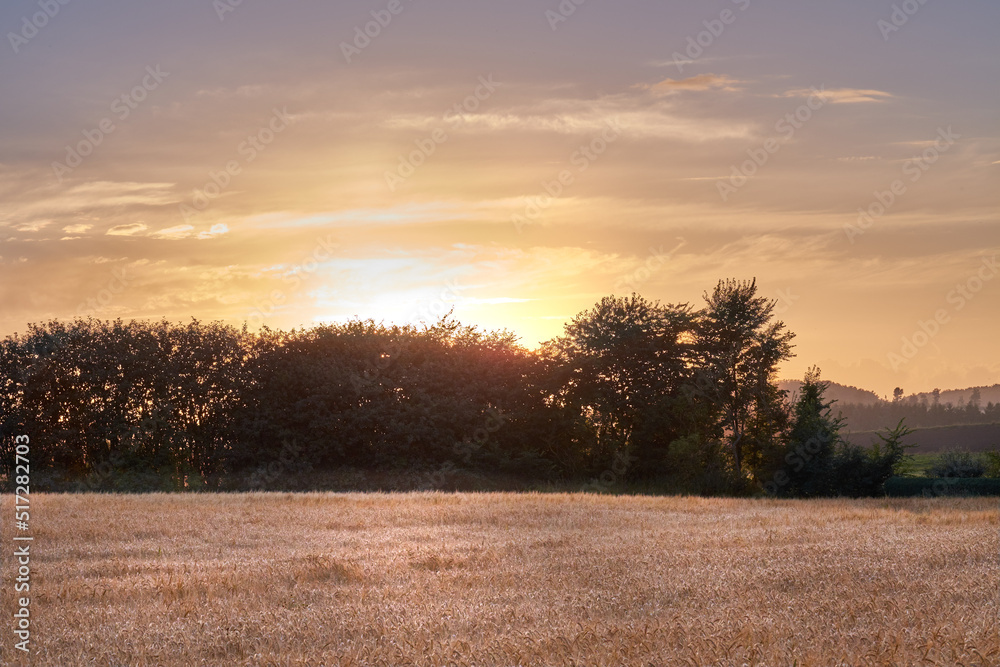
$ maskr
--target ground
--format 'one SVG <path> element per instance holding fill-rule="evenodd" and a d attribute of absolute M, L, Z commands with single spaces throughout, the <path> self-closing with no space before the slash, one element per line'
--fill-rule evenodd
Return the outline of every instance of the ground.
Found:
<path fill-rule="evenodd" d="M 13 648 L 12 629 L 0 628 L 3 664 L 20 665 L 654 665 L 1000 665 L 998 618 L 998 502 L 997 498 L 790 501 L 547 494 L 419 494 L 33 495 L 31 565 L 32 654 L 26 660 Z M 7 530 L 3 538 L 3 617 L 10 626 L 14 610 L 12 536 Z M 2 517 L 13 517 L 12 498 L 3 498 Z"/>

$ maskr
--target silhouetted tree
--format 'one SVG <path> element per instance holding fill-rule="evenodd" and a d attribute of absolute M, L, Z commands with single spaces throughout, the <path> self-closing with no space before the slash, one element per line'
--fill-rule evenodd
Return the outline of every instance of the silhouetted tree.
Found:
<path fill-rule="evenodd" d="M 784 322 L 773 320 L 776 301 L 758 295 L 755 281 L 724 280 L 719 282 L 712 293 L 705 295 L 706 307 L 697 320 L 696 330 L 700 369 L 697 384 L 702 394 L 708 397 L 716 407 L 718 423 L 729 443 L 736 475 L 742 475 L 745 453 L 755 459 L 759 458 L 764 439 L 777 432 L 781 418 L 783 394 L 775 389 L 777 364 L 791 357 L 793 333 L 787 331 Z"/>
<path fill-rule="evenodd" d="M 691 362 L 690 337 L 692 315 L 688 305 L 661 305 L 634 294 L 630 297 L 605 297 L 592 309 L 576 316 L 565 328 L 565 334 L 544 344 L 543 354 L 549 361 L 554 372 L 553 403 L 570 411 L 581 426 L 577 432 L 588 435 L 587 441 L 580 443 L 589 460 L 597 467 L 608 467 L 615 455 L 626 452 L 646 465 L 664 452 L 671 439 L 680 435 L 670 433 L 671 424 L 663 424 L 662 411 L 670 410 L 669 399 L 678 395 L 682 386 L 689 379 Z"/>
<path fill-rule="evenodd" d="M 842 420 L 831 415 L 831 403 L 823 399 L 828 385 L 820 380 L 820 370 L 814 366 L 806 374 L 798 398 L 793 407 L 792 418 L 783 463 L 787 465 L 788 484 L 782 489 L 787 495 L 802 496 L 815 496 L 832 495 L 835 489 L 834 472 L 835 468 L 834 453 L 841 442 L 840 435 Z"/>

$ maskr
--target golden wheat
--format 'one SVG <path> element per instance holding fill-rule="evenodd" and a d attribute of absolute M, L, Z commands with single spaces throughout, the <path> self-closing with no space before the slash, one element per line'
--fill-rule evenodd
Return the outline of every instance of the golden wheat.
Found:
<path fill-rule="evenodd" d="M 0 627 L 4 664 L 47 665 L 597 665 L 1000 665 L 998 618 L 998 508 L 996 499 L 947 499 L 786 501 L 581 495 L 575 494 L 422 494 L 40 495 L 33 498 L 34 539 L 32 567 L 33 654 L 26 659 L 13 649 L 10 629 Z M 3 546 L 3 618 L 13 618 L 10 535 Z M 10 498 L 4 498 L 3 517 L 13 517 Z"/>

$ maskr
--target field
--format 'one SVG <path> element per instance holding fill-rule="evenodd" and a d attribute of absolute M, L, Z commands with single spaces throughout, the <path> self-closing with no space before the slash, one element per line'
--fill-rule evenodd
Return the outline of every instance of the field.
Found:
<path fill-rule="evenodd" d="M 31 565 L 32 655 L 26 660 L 14 650 L 11 629 L 0 628 L 4 664 L 17 665 L 599 665 L 1000 665 L 998 617 L 998 499 L 936 499 L 786 501 L 549 494 L 422 494 L 40 495 L 33 497 L 34 540 Z M 4 531 L 2 623 L 12 623 L 11 534 Z M 11 497 L 6 496 L 2 516 L 13 517 Z"/>
<path fill-rule="evenodd" d="M 903 462 L 900 473 L 909 476 L 926 477 L 930 477 L 930 468 L 939 460 L 940 453 L 918 453 L 911 454 L 909 459 Z"/>

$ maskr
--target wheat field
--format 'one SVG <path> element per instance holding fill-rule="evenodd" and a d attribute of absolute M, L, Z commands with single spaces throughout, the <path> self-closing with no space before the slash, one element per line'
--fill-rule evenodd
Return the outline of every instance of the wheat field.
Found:
<path fill-rule="evenodd" d="M 33 498 L 32 655 L 13 650 L 10 630 L 2 627 L 3 664 L 69 666 L 236 665 L 1000 665 L 998 607 L 998 503 L 996 499 L 943 499 L 791 501 L 548 494 L 416 494 L 40 495 Z M 6 531 L 3 548 L 3 618 L 13 618 L 11 540 Z M 10 497 L 3 498 L 3 517 L 14 516 Z"/>

